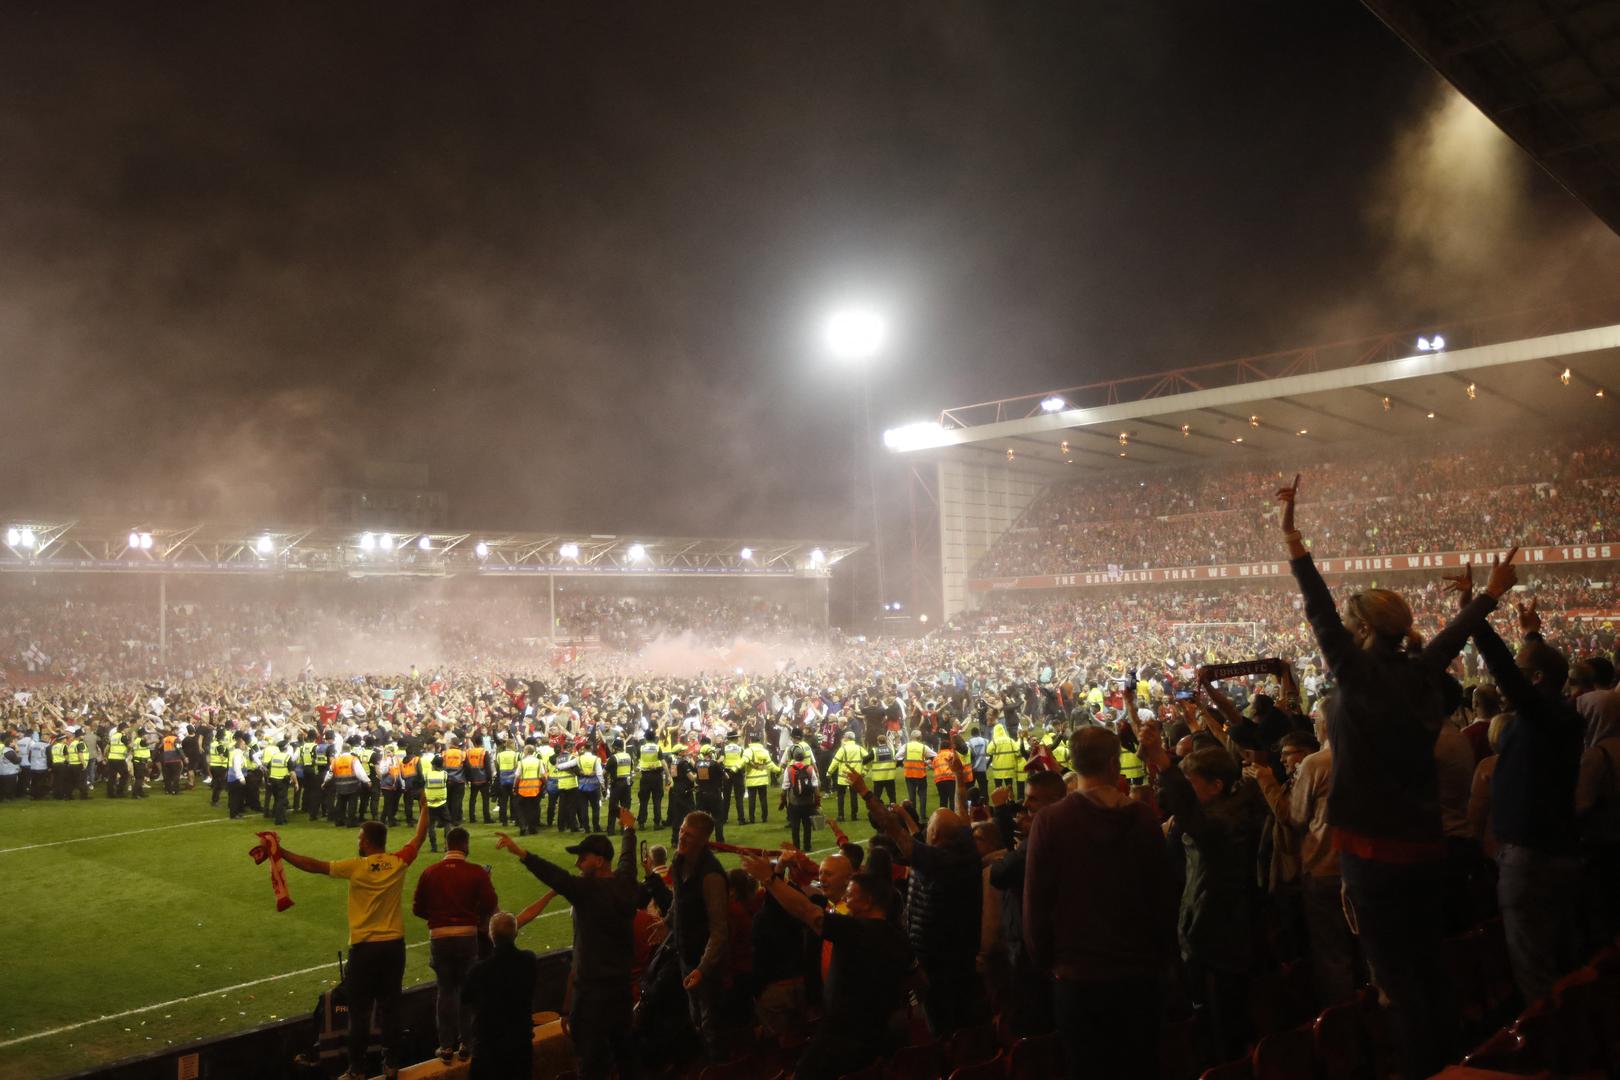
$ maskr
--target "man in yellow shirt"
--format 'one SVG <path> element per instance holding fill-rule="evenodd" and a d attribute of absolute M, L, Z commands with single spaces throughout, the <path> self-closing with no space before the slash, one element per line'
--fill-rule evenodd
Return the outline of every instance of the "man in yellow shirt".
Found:
<path fill-rule="evenodd" d="M 341 1080 L 362 1080 L 369 1076 L 366 1055 L 373 1004 L 382 1030 L 385 1076 L 392 1080 L 398 1076 L 397 1052 L 401 1042 L 398 1015 L 405 964 L 405 948 L 401 901 L 407 869 L 417 856 L 431 820 L 424 792 L 421 797 L 421 812 L 413 839 L 397 852 L 387 852 L 387 826 L 377 821 L 366 821 L 360 826 L 357 857 L 326 862 L 279 848 L 283 862 L 307 873 L 348 879 L 347 913 L 350 947 L 344 985 L 349 999 L 348 1069 Z"/>

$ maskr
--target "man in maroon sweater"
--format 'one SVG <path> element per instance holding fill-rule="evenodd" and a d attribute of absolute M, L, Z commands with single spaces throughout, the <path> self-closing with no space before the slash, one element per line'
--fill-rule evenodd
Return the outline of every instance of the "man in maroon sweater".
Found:
<path fill-rule="evenodd" d="M 1119 738 L 1106 728 L 1086 727 L 1072 738 L 1072 761 L 1081 781 L 1078 790 L 1036 814 L 1030 830 L 1024 890 L 1024 935 L 1036 968 L 1052 980 L 1054 1012 L 1070 1075 L 1154 1077 L 1157 1073 L 1156 1047 L 1164 999 L 1164 982 L 1175 943 L 1176 897 L 1168 870 L 1164 837 L 1151 809 L 1119 792 Z"/>
<path fill-rule="evenodd" d="M 425 869 L 419 878 L 413 901 L 413 913 L 427 921 L 430 935 L 431 965 L 436 975 L 437 989 L 436 1012 L 440 1060 L 447 1065 L 458 1052 L 465 1062 L 471 1055 L 465 1039 L 471 1028 L 463 1007 L 461 992 L 469 971 L 480 956 L 480 939 L 485 936 L 488 920 L 498 909 L 498 900 L 487 868 L 467 861 L 469 839 L 467 830 L 458 826 L 447 831 L 447 853 L 441 861 Z"/>

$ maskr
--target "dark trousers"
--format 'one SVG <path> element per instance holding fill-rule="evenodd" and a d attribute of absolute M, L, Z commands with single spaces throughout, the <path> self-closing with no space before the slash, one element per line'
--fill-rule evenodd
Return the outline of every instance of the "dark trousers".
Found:
<path fill-rule="evenodd" d="M 745 780 L 740 776 L 728 781 L 730 788 L 730 799 L 735 805 L 737 818 L 740 824 L 744 816 Z"/>
<path fill-rule="evenodd" d="M 891 779 L 874 782 L 873 791 L 877 798 L 886 805 L 892 805 L 898 801 L 896 780 Z"/>
<path fill-rule="evenodd" d="M 358 803 L 359 792 L 338 790 L 335 795 L 331 817 L 335 827 L 343 827 L 353 825 L 358 825 L 359 810 Z"/>
<path fill-rule="evenodd" d="M 722 792 L 717 788 L 709 791 L 699 791 L 697 798 L 697 808 L 711 815 L 715 823 L 714 839 L 721 843 L 725 843 L 724 798 Z"/>
<path fill-rule="evenodd" d="M 850 788 L 841 783 L 836 788 L 837 815 L 840 822 L 846 820 L 845 802 L 847 793 L 848 799 L 850 816 L 859 817 L 860 802 Z"/>
<path fill-rule="evenodd" d="M 288 791 L 290 784 L 289 778 L 272 779 L 268 781 L 268 795 L 267 799 L 275 825 L 286 825 L 288 816 Z"/>
<path fill-rule="evenodd" d="M 768 785 L 756 785 L 747 787 L 747 822 L 751 824 L 756 821 L 763 822 L 768 821 L 768 809 L 771 791 Z"/>
<path fill-rule="evenodd" d="M 164 788 L 167 794 L 175 795 L 179 794 L 179 787 L 181 771 L 181 761 L 166 761 L 162 762 L 162 772 Z"/>
<path fill-rule="evenodd" d="M 630 987 L 626 980 L 582 980 L 575 984 L 570 1026 L 579 1080 L 605 1080 L 617 1069 L 618 1080 L 632 1080 L 639 1075 L 639 1066 L 633 1047 L 631 1027 L 632 1007 Z"/>
<path fill-rule="evenodd" d="M 651 779 L 644 773 L 639 786 L 639 801 L 638 824 L 644 828 L 647 823 L 647 814 L 649 799 L 652 803 L 654 816 L 654 828 L 661 828 L 663 824 L 662 814 L 664 795 L 664 787 L 661 775 Z"/>
<path fill-rule="evenodd" d="M 210 806 L 216 806 L 225 792 L 227 768 L 218 766 L 209 766 L 211 793 Z"/>
<path fill-rule="evenodd" d="M 1359 929 L 1360 944 L 1374 981 L 1388 999 L 1399 1074 L 1408 1078 L 1427 1077 L 1440 1070 L 1453 1055 L 1457 1029 L 1457 1014 L 1441 948 L 1444 924 L 1443 901 L 1443 867 L 1439 860 L 1412 864 L 1381 863 L 1340 852 L 1341 873 Z"/>
<path fill-rule="evenodd" d="M 461 825 L 463 818 L 463 803 L 465 787 L 464 783 L 452 781 L 447 784 L 447 794 L 448 820 L 454 825 Z"/>
<path fill-rule="evenodd" d="M 462 1003 L 462 989 L 471 968 L 478 959 L 479 937 L 475 936 L 439 937 L 430 941 L 430 965 L 436 977 L 436 1019 L 439 1047 L 454 1049 L 464 1041 L 469 1041 L 472 1033 L 470 1011 Z"/>
<path fill-rule="evenodd" d="M 20 786 L 19 773 L 0 776 L 0 801 L 10 801 L 18 798 Z M 109 792 L 112 785 L 109 776 Z"/>
<path fill-rule="evenodd" d="M 545 816 L 547 826 L 553 826 L 556 822 L 556 815 L 561 795 L 559 790 L 549 788 L 544 792 L 546 807 Z"/>
<path fill-rule="evenodd" d="M 689 797 L 671 791 L 666 822 L 671 828 L 671 849 L 677 846 L 679 829 L 687 813 L 696 808 Z"/>
<path fill-rule="evenodd" d="M 936 1039 L 944 1039 L 955 1032 L 978 1022 L 982 1011 L 981 981 L 975 972 L 973 951 L 970 947 L 967 951 L 957 949 L 925 958 L 921 962 L 928 984 L 923 997 L 924 1016 L 931 1036 Z M 1141 1047 L 1132 1047 L 1139 1053 Z"/>
<path fill-rule="evenodd" d="M 40 800 L 45 799 L 50 790 L 51 772 L 43 770 L 31 770 L 30 774 L 31 796 L 32 800 Z"/>
<path fill-rule="evenodd" d="M 580 804 L 580 793 L 578 788 L 558 791 L 559 811 L 556 826 L 559 831 L 574 831 L 577 827 Z"/>
<path fill-rule="evenodd" d="M 127 760 L 108 762 L 106 767 L 105 774 L 107 785 L 107 798 L 121 798 L 126 796 L 129 777 L 129 768 Z"/>
<path fill-rule="evenodd" d="M 501 781 L 495 790 L 497 813 L 500 823 L 505 824 L 509 823 L 509 814 L 515 818 L 513 785 L 512 781 Z"/>
<path fill-rule="evenodd" d="M 916 815 L 919 822 L 927 821 L 928 813 L 928 783 L 926 778 L 914 778 L 906 777 L 907 797 L 916 810 Z"/>
<path fill-rule="evenodd" d="M 400 799 L 400 792 L 398 788 L 384 789 L 383 796 L 382 820 L 387 824 L 392 825 L 397 824 L 397 818 Z"/>
<path fill-rule="evenodd" d="M 427 811 L 430 818 L 428 837 L 430 844 L 430 851 L 438 852 L 438 833 L 442 829 L 448 832 L 450 827 L 447 804 L 438 806 L 430 806 Z"/>
<path fill-rule="evenodd" d="M 244 815 L 246 803 L 245 799 L 246 793 L 245 785 L 239 782 L 229 782 L 227 786 L 227 801 L 229 817 L 234 819 Z"/>
<path fill-rule="evenodd" d="M 490 807 L 490 784 L 486 781 L 472 784 L 468 787 L 466 817 L 471 822 L 475 822 L 478 818 L 478 812 L 480 801 L 482 802 L 482 821 L 486 824 L 493 823 Z"/>
<path fill-rule="evenodd" d="M 1325 1006 L 1349 1000 L 1355 993 L 1355 941 L 1344 915 L 1341 894 L 1341 879 L 1337 876 L 1307 876 L 1302 879 L 1302 899 L 1312 976 L 1319 1002 Z"/>
<path fill-rule="evenodd" d="M 1580 963 L 1577 905 L 1580 896 L 1582 864 L 1576 855 L 1551 854 L 1515 844 L 1502 844 L 1498 854 L 1498 898 L 1503 920 L 1506 943 L 1516 985 L 1526 1005 L 1545 997 L 1558 977 Z"/>
<path fill-rule="evenodd" d="M 954 809 L 956 793 L 956 781 L 951 779 L 946 781 L 938 781 L 935 785 L 939 800 L 938 806 L 942 809 Z"/>
<path fill-rule="evenodd" d="M 628 779 L 614 780 L 609 794 L 607 810 L 608 821 L 607 834 L 612 835 L 617 832 L 619 825 L 619 810 L 630 810 L 631 792 Z"/>
<path fill-rule="evenodd" d="M 416 821 L 416 810 L 420 800 L 421 786 L 414 787 L 408 784 L 403 789 L 401 801 L 404 806 L 406 825 L 414 827 Z"/>
<path fill-rule="evenodd" d="M 324 771 L 316 771 L 311 779 L 305 798 L 305 804 L 309 820 L 316 821 L 322 816 L 324 803 L 328 797 L 324 785 Z"/>
<path fill-rule="evenodd" d="M 400 1041 L 399 1008 L 406 955 L 403 938 L 390 941 L 361 943 L 350 946 L 345 982 L 349 1006 L 348 1053 L 350 1070 L 371 1076 L 366 1064 L 373 1007 L 381 1028 L 384 1063 L 393 1064 Z"/>
<path fill-rule="evenodd" d="M 1053 1002 L 1057 1030 L 1066 1062 L 1066 1076 L 1074 1080 L 1084 1077 L 1131 1077 L 1135 1080 L 1152 1080 L 1160 1074 L 1158 1056 L 1156 1052 L 1165 991 L 1158 980 L 1126 980 L 1086 981 L 1053 979 Z"/>
<path fill-rule="evenodd" d="M 255 811 L 262 810 L 260 797 L 261 785 L 261 775 L 256 771 L 250 771 L 247 776 L 246 783 L 246 795 L 248 808 Z"/>
<path fill-rule="evenodd" d="M 291 811 L 297 813 L 302 811 L 305 788 L 305 773 L 296 769 L 291 773 L 297 782 L 291 788 Z"/>
<path fill-rule="evenodd" d="M 539 796 L 527 797 L 519 796 L 515 798 L 514 815 L 520 830 L 520 835 L 527 835 L 538 831 L 540 825 Z"/>
<path fill-rule="evenodd" d="M 786 809 L 791 839 L 795 847 L 804 852 L 811 852 L 813 845 L 813 818 L 817 808 L 812 804 L 797 804 L 790 802 Z"/>
<path fill-rule="evenodd" d="M 586 830 L 586 820 L 588 811 L 590 832 L 600 832 L 601 792 L 599 787 L 594 790 L 580 789 L 579 796 L 579 823 L 582 830 Z"/>
<path fill-rule="evenodd" d="M 144 789 L 149 764 L 147 761 L 132 762 L 132 798 L 146 798 Z"/>

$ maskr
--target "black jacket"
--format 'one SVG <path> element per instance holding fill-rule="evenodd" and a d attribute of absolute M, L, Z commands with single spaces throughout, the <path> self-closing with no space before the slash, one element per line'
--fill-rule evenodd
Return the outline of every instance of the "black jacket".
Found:
<path fill-rule="evenodd" d="M 1574 796 L 1586 724 L 1571 703 L 1539 692 L 1516 664 L 1506 644 L 1487 623 L 1475 632 L 1475 641 L 1491 675 L 1514 710 L 1515 720 L 1502 737 L 1498 761 L 1491 783 L 1491 830 L 1499 842 L 1521 845 L 1550 853 L 1574 853 L 1577 843 Z M 1540 634 L 1526 634 L 1526 641 L 1541 641 Z"/>

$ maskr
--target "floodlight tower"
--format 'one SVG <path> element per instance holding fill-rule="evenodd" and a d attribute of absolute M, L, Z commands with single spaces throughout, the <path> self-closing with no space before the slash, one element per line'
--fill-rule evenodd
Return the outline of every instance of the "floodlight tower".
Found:
<path fill-rule="evenodd" d="M 870 369 L 889 341 L 888 319 L 875 308 L 863 305 L 852 305 L 832 310 L 823 324 L 823 341 L 828 352 L 836 361 L 859 369 L 862 395 L 862 422 L 857 460 L 864 465 L 868 484 L 870 520 L 875 568 L 876 596 L 870 598 L 866 613 L 876 613 L 887 600 L 876 479 L 872 456 L 872 431 L 870 401 Z"/>

